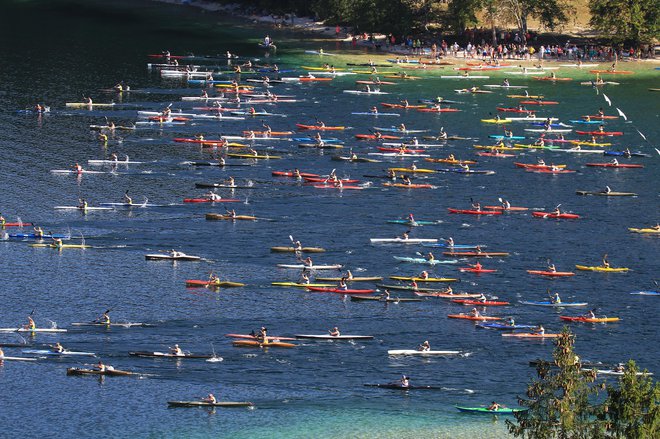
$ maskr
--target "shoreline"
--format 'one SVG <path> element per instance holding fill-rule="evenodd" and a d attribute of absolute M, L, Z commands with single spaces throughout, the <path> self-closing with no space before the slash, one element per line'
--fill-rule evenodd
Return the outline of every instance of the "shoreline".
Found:
<path fill-rule="evenodd" d="M 340 33 L 346 37 L 339 38 L 335 27 L 327 25 L 323 22 L 318 22 L 308 17 L 282 17 L 271 15 L 246 14 L 238 3 L 225 5 L 202 0 L 152 0 L 156 2 L 177 6 L 193 7 L 208 12 L 231 15 L 232 17 L 248 19 L 251 24 L 269 27 L 276 31 L 287 31 L 300 34 L 312 34 L 324 37 L 323 42 L 347 45 L 341 49 L 348 50 L 352 49 L 357 52 L 351 55 L 360 58 L 378 58 L 384 56 L 406 57 L 411 60 L 426 59 L 435 59 L 430 49 L 426 48 L 424 54 L 413 54 L 413 50 L 403 44 L 392 45 L 385 43 L 387 36 L 382 34 L 372 34 L 373 42 L 364 39 L 362 35 L 354 36 L 344 28 L 340 28 Z M 503 62 L 535 63 L 556 62 L 576 62 L 576 57 L 561 57 L 547 56 L 540 59 L 538 55 L 538 48 L 544 45 L 528 45 L 534 48 L 535 52 L 522 58 L 508 57 L 498 58 Z M 459 46 L 460 50 L 453 55 L 449 49 L 447 54 L 439 58 L 453 60 L 458 64 L 482 60 L 481 54 L 465 55 L 465 47 Z M 619 57 L 618 62 L 622 63 L 639 62 L 660 64 L 658 57 L 640 58 Z M 584 63 L 612 63 L 612 58 L 601 58 L 597 59 L 583 58 Z M 373 52 L 364 53 L 363 49 L 373 49 Z M 588 44 L 581 44 L 577 47 L 584 47 Z M 447 42 L 449 47 L 454 43 Z"/>

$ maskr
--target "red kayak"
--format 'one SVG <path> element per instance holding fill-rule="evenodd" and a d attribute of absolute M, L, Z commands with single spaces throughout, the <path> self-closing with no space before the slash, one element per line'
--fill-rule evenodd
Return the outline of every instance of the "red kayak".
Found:
<path fill-rule="evenodd" d="M 346 294 L 371 294 L 376 291 L 373 289 L 343 289 L 335 287 L 315 287 L 307 286 L 307 290 L 314 292 L 324 292 Z"/>
<path fill-rule="evenodd" d="M 399 140 L 402 138 L 401 137 L 389 135 L 383 135 L 379 138 L 372 134 L 357 134 L 356 133 L 355 138 L 362 140 Z"/>
<path fill-rule="evenodd" d="M 585 131 L 575 130 L 576 134 L 585 135 L 590 135 L 597 136 L 595 135 L 608 136 L 622 136 L 624 132 L 616 131 L 611 132 L 603 131 Z"/>
<path fill-rule="evenodd" d="M 411 153 L 421 153 L 425 151 L 424 149 L 410 149 L 406 148 L 403 152 L 400 148 L 384 147 L 378 147 L 377 149 L 381 151 L 388 152 L 399 152 L 404 154 Z"/>
<path fill-rule="evenodd" d="M 294 172 L 286 171 L 272 171 L 272 176 L 283 177 L 295 177 Z M 317 174 L 300 172 L 300 176 L 303 177 L 319 177 L 319 175 Z"/>
<path fill-rule="evenodd" d="M 442 254 L 447 256 L 462 257 L 488 257 L 503 256 L 507 256 L 510 254 L 506 252 L 466 252 L 447 251 Z"/>
<path fill-rule="evenodd" d="M 485 209 L 495 210 L 508 211 L 525 211 L 529 210 L 529 208 L 523 207 L 517 207 L 513 206 L 506 208 L 502 206 L 484 206 Z"/>
<path fill-rule="evenodd" d="M 535 77 L 532 79 L 542 81 L 570 81 L 574 80 L 572 78 L 564 77 Z"/>
<path fill-rule="evenodd" d="M 556 101 L 551 101 L 533 100 L 527 100 L 519 102 L 522 105 L 557 105 L 560 103 Z"/>
<path fill-rule="evenodd" d="M 511 108 L 497 107 L 497 110 L 501 112 L 505 112 L 522 113 L 532 113 L 535 111 L 531 110 L 528 110 L 515 108 Z"/>
<path fill-rule="evenodd" d="M 425 108 L 428 106 L 424 105 L 410 105 L 406 106 L 402 104 L 381 103 L 382 106 L 387 108 L 391 108 L 412 109 L 418 109 Z"/>
<path fill-rule="evenodd" d="M 227 144 L 227 141 L 220 139 L 205 140 L 188 138 L 174 138 L 173 141 L 180 143 L 192 143 L 201 144 L 207 146 L 223 146 Z"/>
<path fill-rule="evenodd" d="M 559 174 L 564 174 L 573 173 L 577 172 L 575 170 L 559 169 L 554 170 L 549 168 L 545 168 L 533 169 L 530 168 L 525 170 L 536 173 L 540 173 Z"/>
<path fill-rule="evenodd" d="M 640 164 L 623 164 L 603 163 L 586 163 L 585 166 L 594 167 L 620 168 L 643 168 L 644 166 Z"/>
<path fill-rule="evenodd" d="M 533 217 L 544 218 L 548 218 L 571 219 L 576 219 L 580 218 L 580 216 L 576 214 L 565 213 L 555 214 L 557 213 L 547 212 L 532 212 Z"/>
<path fill-rule="evenodd" d="M 0 225 L 0 227 L 4 228 L 7 227 L 18 227 L 29 226 L 33 226 L 33 223 L 25 222 L 27 223 L 9 222 L 5 222 L 5 223 Z"/>
<path fill-rule="evenodd" d="M 343 130 L 346 128 L 343 126 L 331 126 L 313 125 L 309 125 L 301 124 L 297 123 L 296 126 L 301 130 Z"/>
<path fill-rule="evenodd" d="M 363 190 L 364 188 L 365 187 L 359 186 L 351 186 L 349 185 L 335 186 L 331 184 L 316 184 L 312 186 L 315 188 L 323 189 L 327 189 L 352 190 Z"/>
<path fill-rule="evenodd" d="M 471 267 L 463 267 L 458 270 L 462 272 L 467 272 L 479 274 L 484 273 L 493 273 L 498 271 L 495 269 L 487 269 Z"/>
<path fill-rule="evenodd" d="M 325 183 L 332 184 L 333 182 L 328 179 L 329 178 L 319 177 L 304 177 L 305 182 L 318 183 Z M 357 183 L 361 180 L 353 179 L 341 179 L 340 181 L 343 183 Z"/>
<path fill-rule="evenodd" d="M 561 277 L 572 276 L 576 273 L 568 272 L 546 271 L 537 270 L 526 270 L 529 274 L 545 276 L 554 277 Z"/>
<path fill-rule="evenodd" d="M 602 120 L 611 119 L 616 119 L 620 116 L 612 115 L 589 115 L 585 116 L 582 116 L 582 118 L 586 119 L 586 118 Z"/>
<path fill-rule="evenodd" d="M 500 215 L 503 213 L 500 211 L 476 210 L 470 210 L 460 209 L 448 208 L 449 213 L 463 214 L 484 215 Z"/>
<path fill-rule="evenodd" d="M 462 111 L 460 109 L 450 108 L 438 108 L 440 109 L 434 108 L 419 108 L 421 109 L 417 109 L 417 111 L 422 112 L 442 113 L 447 112 L 458 112 Z"/>
<path fill-rule="evenodd" d="M 183 201 L 185 203 L 214 203 L 235 202 L 239 202 L 242 200 L 236 199 L 226 199 L 212 200 L 208 198 L 184 198 Z"/>
<path fill-rule="evenodd" d="M 490 301 L 488 300 L 484 301 L 468 299 L 454 299 L 450 302 L 466 305 L 470 305 L 493 306 L 505 306 L 511 303 L 504 301 Z"/>

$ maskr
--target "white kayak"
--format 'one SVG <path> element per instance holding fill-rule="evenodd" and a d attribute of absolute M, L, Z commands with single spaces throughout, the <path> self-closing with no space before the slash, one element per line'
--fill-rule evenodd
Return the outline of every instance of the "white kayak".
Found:
<path fill-rule="evenodd" d="M 54 356 L 96 356 L 96 354 L 91 352 L 87 352 L 67 351 L 59 352 L 48 350 L 31 349 L 27 349 L 22 351 L 22 353 L 27 354 L 39 355 Z"/>
<path fill-rule="evenodd" d="M 374 91 L 354 90 L 343 90 L 344 93 L 359 95 L 387 95 L 391 93 L 374 90 Z"/>
<path fill-rule="evenodd" d="M 153 121 L 149 120 L 151 121 L 138 121 L 134 123 L 137 125 L 185 125 L 186 122 L 180 121 L 169 120 L 163 121 Z"/>
<path fill-rule="evenodd" d="M 175 256 L 168 254 L 163 253 L 159 254 L 146 254 L 145 257 L 146 260 L 172 260 L 177 261 L 175 260 L 192 261 L 198 261 L 202 259 L 201 257 L 197 256 L 188 255 L 181 253 Z"/>
<path fill-rule="evenodd" d="M 180 99 L 183 101 L 228 101 L 229 99 L 225 97 L 214 97 L 192 96 L 184 96 Z"/>
<path fill-rule="evenodd" d="M 109 172 L 101 171 L 96 171 L 84 170 L 80 171 L 72 170 L 67 170 L 53 169 L 55 170 L 50 170 L 51 173 L 56 174 L 106 174 Z"/>
<path fill-rule="evenodd" d="M 336 72 L 326 71 L 328 72 L 322 71 L 313 71 L 314 76 L 341 76 L 356 75 L 356 73 L 354 72 Z"/>
<path fill-rule="evenodd" d="M 109 207 L 103 207 L 89 206 L 85 208 L 83 208 L 79 206 L 54 206 L 54 209 L 63 210 L 73 210 L 94 211 L 102 211 L 113 210 L 113 208 Z"/>
<path fill-rule="evenodd" d="M 424 238 L 411 238 L 405 239 L 397 237 L 398 238 L 370 238 L 370 243 L 394 243 L 409 244 L 432 243 L 438 242 L 438 239 Z"/>
<path fill-rule="evenodd" d="M 281 268 L 296 269 L 301 269 L 305 268 L 313 270 L 320 270 L 337 269 L 341 269 L 342 265 L 341 264 L 319 265 L 315 265 L 309 266 L 302 264 L 277 264 L 277 267 Z"/>
<path fill-rule="evenodd" d="M 622 371 L 610 370 L 604 370 L 598 369 L 596 370 L 599 375 L 605 375 L 622 376 L 626 373 Z M 654 373 L 648 372 L 638 372 L 637 371 L 636 376 L 652 376 L 653 374 Z M 581 370 L 586 371 L 590 371 L 593 369 L 584 368 Z"/>
<path fill-rule="evenodd" d="M 38 328 L 30 329 L 20 327 L 22 328 L 0 328 L 0 332 L 18 332 L 41 333 L 63 333 L 68 331 L 66 329 L 54 328 Z"/>
<path fill-rule="evenodd" d="M 512 89 L 525 89 L 529 87 L 527 86 L 521 86 L 507 85 L 487 84 L 485 85 L 483 85 L 483 87 L 492 88 Z"/>
<path fill-rule="evenodd" d="M 70 324 L 73 326 L 77 326 L 106 327 L 122 327 L 126 328 L 135 327 L 139 327 L 150 326 L 149 324 L 138 322 L 115 323 L 111 323 L 107 324 L 108 323 L 94 322 L 75 322 Z"/>
<path fill-rule="evenodd" d="M 598 150 L 570 149 L 554 149 L 551 151 L 556 152 L 579 153 L 590 153 L 603 154 L 603 150 Z"/>
<path fill-rule="evenodd" d="M 200 119 L 221 120 L 245 120 L 245 117 L 235 116 L 225 116 L 220 113 L 220 114 L 215 115 L 205 114 L 194 114 L 193 117 L 195 119 Z"/>
<path fill-rule="evenodd" d="M 0 356 L 0 362 L 5 361 L 37 361 L 37 359 L 35 358 L 20 357 L 4 356 Z"/>
<path fill-rule="evenodd" d="M 489 79 L 490 77 L 491 76 L 481 75 L 472 75 L 468 76 L 460 75 L 443 75 L 439 77 L 442 79 Z"/>
<path fill-rule="evenodd" d="M 374 338 L 374 336 L 360 335 L 342 335 L 334 336 L 327 334 L 321 334 L 317 335 L 311 334 L 297 334 L 293 336 L 299 339 L 310 339 L 333 340 L 369 340 Z"/>
<path fill-rule="evenodd" d="M 402 350 L 388 350 L 388 355 L 398 355 L 419 356 L 442 355 L 456 355 L 460 354 L 460 351 L 452 351 L 434 350 L 424 351 L 409 349 L 404 349 Z"/>
<path fill-rule="evenodd" d="M 123 208 L 138 208 L 159 207 L 166 207 L 170 205 L 167 205 L 146 203 L 137 203 L 115 202 L 105 202 L 99 203 L 101 207 Z"/>
<path fill-rule="evenodd" d="M 89 161 L 88 159 L 88 164 L 93 165 L 99 165 L 110 164 L 114 165 L 119 164 L 142 164 L 146 162 L 137 161 L 117 160 L 100 160 L 90 159 Z"/>
<path fill-rule="evenodd" d="M 137 113 L 139 117 L 145 117 L 162 116 L 163 118 L 167 118 L 167 116 L 163 116 L 162 112 L 154 111 L 138 111 Z M 169 116 L 170 118 L 177 117 L 190 117 L 195 116 L 195 113 L 194 113 L 193 113 L 172 112 Z"/>
<path fill-rule="evenodd" d="M 549 118 L 545 117 L 511 117 L 507 116 L 506 119 L 510 121 L 518 122 L 535 121 L 545 121 L 549 119 L 552 121 L 556 121 L 560 119 L 553 117 Z"/>

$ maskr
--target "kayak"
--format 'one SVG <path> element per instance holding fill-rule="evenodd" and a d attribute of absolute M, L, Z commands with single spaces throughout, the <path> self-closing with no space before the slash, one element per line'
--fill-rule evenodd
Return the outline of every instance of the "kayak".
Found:
<path fill-rule="evenodd" d="M 317 247 L 303 247 L 299 250 L 293 247 L 277 246 L 276 247 L 272 247 L 270 248 L 271 252 L 294 252 L 299 251 L 307 253 L 319 253 L 327 251 L 323 248 Z"/>
<path fill-rule="evenodd" d="M 84 207 L 76 206 L 54 206 L 54 209 L 63 210 L 79 210 L 84 212 L 93 211 L 104 211 L 113 210 L 113 208 L 109 207 L 101 207 L 89 206 L 82 208 Z"/>
<path fill-rule="evenodd" d="M 398 152 L 401 154 L 412 154 L 421 153 L 425 152 L 425 149 L 409 149 L 407 148 L 403 150 L 401 148 L 389 147 L 383 147 L 385 146 L 376 148 L 380 151 L 389 152 Z M 407 171 L 410 172 L 414 172 L 412 169 L 411 171 Z"/>
<path fill-rule="evenodd" d="M 576 317 L 566 316 L 560 316 L 560 319 L 566 321 L 576 322 L 597 323 L 616 322 L 621 319 L 617 317 L 611 317 L 589 318 L 581 316 Z"/>
<path fill-rule="evenodd" d="M 476 155 L 479 156 L 494 157 L 503 158 L 507 158 L 514 157 L 517 155 L 513 154 L 506 154 L 498 152 L 477 152 Z"/>
<path fill-rule="evenodd" d="M 364 384 L 364 386 L 369 387 L 375 387 L 388 389 L 405 390 L 403 391 L 414 390 L 444 390 L 444 388 L 439 386 L 418 385 L 414 385 L 404 386 L 398 382 L 393 383 L 375 384 Z"/>
<path fill-rule="evenodd" d="M 324 340 L 369 340 L 374 339 L 374 336 L 360 335 L 342 335 L 334 336 L 327 334 L 313 335 L 315 334 L 296 334 L 293 336 L 297 339 L 310 339 L 317 340 L 315 339 Z"/>
<path fill-rule="evenodd" d="M 500 211 L 476 210 L 456 209 L 452 208 L 448 208 L 449 213 L 462 214 L 483 215 L 500 215 L 503 213 Z"/>
<path fill-rule="evenodd" d="M 53 243 L 48 244 L 42 243 L 38 243 L 36 244 L 29 244 L 30 247 L 46 248 L 65 249 L 69 248 L 72 249 L 82 249 L 91 248 L 92 246 L 81 244 L 65 244 L 59 245 L 59 246 Z"/>
<path fill-rule="evenodd" d="M 540 169 L 533 170 L 531 169 L 527 169 L 527 171 L 535 173 L 540 173 L 556 175 L 557 174 L 568 174 L 577 172 L 575 170 L 559 169 L 552 169 L 542 168 Z"/>
<path fill-rule="evenodd" d="M 347 127 L 343 126 L 336 126 L 314 125 L 308 125 L 297 123 L 296 122 L 296 127 L 301 130 L 343 130 Z"/>
<path fill-rule="evenodd" d="M 426 108 L 426 105 L 409 105 L 407 106 L 403 104 L 382 103 L 381 102 L 381 106 L 388 108 L 409 109 L 417 109 Z"/>
<path fill-rule="evenodd" d="M 333 156 L 330 160 L 337 161 L 347 162 L 358 163 L 380 163 L 381 161 L 379 160 L 361 157 L 343 156 Z"/>
<path fill-rule="evenodd" d="M 484 273 L 493 273 L 498 271 L 495 269 L 488 269 L 469 267 L 463 267 L 458 270 L 462 272 L 467 272 L 479 274 Z"/>
<path fill-rule="evenodd" d="M 444 169 L 439 169 L 436 171 L 445 172 L 450 172 L 462 174 L 478 174 L 491 175 L 495 174 L 495 171 L 489 170 L 467 170 L 460 168 L 442 168 Z"/>
<path fill-rule="evenodd" d="M 37 358 L 24 357 L 20 357 L 6 356 L 2 355 L 4 356 L 0 356 L 0 363 L 6 360 L 7 361 L 37 361 Z"/>
<path fill-rule="evenodd" d="M 277 267 L 281 268 L 294 269 L 301 269 L 305 268 L 315 270 L 341 269 L 342 265 L 341 264 L 323 265 L 314 265 L 310 266 L 303 264 L 277 264 Z"/>
<path fill-rule="evenodd" d="M 395 285 L 381 284 L 377 284 L 377 287 L 383 289 L 397 290 L 419 292 L 417 291 L 428 292 L 437 292 L 435 288 L 429 288 L 410 285 Z"/>
<path fill-rule="evenodd" d="M 475 326 L 482 329 L 508 330 L 525 329 L 532 329 L 536 327 L 535 325 L 512 325 L 496 322 L 491 323 L 480 323 Z"/>
<path fill-rule="evenodd" d="M 345 294 L 371 294 L 376 291 L 373 289 L 347 289 L 349 288 L 344 289 L 336 287 L 319 287 L 307 286 L 307 290 L 314 292 L 323 292 Z"/>
<path fill-rule="evenodd" d="M 608 196 L 636 196 L 639 194 L 628 192 L 621 192 L 609 191 L 611 192 L 603 191 L 576 191 L 577 196 L 578 195 L 585 195 Z"/>
<path fill-rule="evenodd" d="M 75 170 L 66 170 L 54 169 L 49 171 L 54 174 L 78 174 L 76 175 L 85 174 L 106 174 L 109 172 L 99 171 L 95 171 L 83 170 L 79 171 Z"/>
<path fill-rule="evenodd" d="M 255 340 L 259 338 L 260 337 L 250 334 L 237 334 L 232 333 L 228 334 L 225 334 L 226 337 L 244 339 L 248 339 Z M 292 341 L 296 339 L 291 337 L 275 336 L 267 336 L 268 341 L 269 340 L 278 341 Z"/>
<path fill-rule="evenodd" d="M 381 296 L 357 296 L 351 295 L 351 301 L 374 301 L 390 303 L 411 302 L 421 302 L 423 299 L 406 298 L 392 297 L 388 298 Z"/>
<path fill-rule="evenodd" d="M 459 244 L 455 244 L 451 245 L 445 242 L 441 243 L 426 243 L 422 244 L 422 246 L 427 247 L 437 247 L 441 248 L 460 249 L 475 249 L 478 247 L 484 248 L 487 246 L 485 245 L 477 245 L 465 244 L 461 245 Z"/>
<path fill-rule="evenodd" d="M 520 301 L 521 304 L 538 306 L 555 307 L 579 307 L 586 306 L 589 304 L 586 302 L 564 302 L 556 303 L 548 301 Z"/>
<path fill-rule="evenodd" d="M 381 184 L 385 187 L 405 188 L 408 189 L 433 189 L 437 187 L 430 184 L 416 184 L 412 183 L 410 184 L 385 182 Z"/>
<path fill-rule="evenodd" d="M 136 351 L 134 352 L 129 352 L 129 356 L 143 357 L 156 358 L 172 358 L 181 359 L 185 358 L 194 359 L 207 359 L 212 358 L 212 355 L 197 355 L 193 354 L 177 355 L 169 353 L 159 352 Z"/>
<path fill-rule="evenodd" d="M 138 373 L 113 369 L 107 369 L 103 371 L 96 369 L 72 368 L 67 368 L 67 376 L 95 375 L 118 376 L 124 376 L 139 375 Z"/>
<path fill-rule="evenodd" d="M 507 95 L 507 97 L 517 99 L 542 99 L 546 96 L 540 95 L 519 95 L 514 94 L 510 95 Z"/>
<path fill-rule="evenodd" d="M 399 219 L 397 220 L 387 220 L 387 223 L 394 224 L 398 224 L 415 227 L 416 226 L 432 225 L 436 225 L 440 223 L 436 221 L 412 220 L 412 221 L 408 219 Z"/>
<path fill-rule="evenodd" d="M 618 131 L 614 131 L 610 132 L 606 131 L 587 131 L 575 130 L 576 134 L 596 136 L 596 135 L 603 136 L 622 136 L 624 132 Z"/>
<path fill-rule="evenodd" d="M 592 167 L 597 167 L 618 168 L 643 168 L 644 166 L 640 164 L 624 164 L 602 163 L 586 163 L 585 166 Z"/>
<path fill-rule="evenodd" d="M 394 85 L 398 84 L 396 82 L 386 81 L 382 81 L 362 80 L 356 80 L 355 82 L 356 84 L 369 85 Z"/>
<path fill-rule="evenodd" d="M 147 327 L 152 325 L 145 323 L 137 322 L 115 323 L 105 323 L 94 321 L 92 322 L 77 322 L 71 323 L 72 326 L 91 327 L 102 327 L 106 328 L 113 327 L 121 327 L 125 328 L 136 327 Z"/>
<path fill-rule="evenodd" d="M 447 251 L 442 254 L 448 256 L 461 257 L 488 257 L 505 256 L 509 256 L 509 252 L 463 252 Z"/>
<path fill-rule="evenodd" d="M 560 103 L 556 101 L 531 100 L 524 100 L 519 102 L 522 105 L 557 105 Z"/>
<path fill-rule="evenodd" d="M 76 108 L 97 107 L 112 107 L 118 104 L 113 103 L 95 103 L 75 102 L 68 102 L 64 104 L 68 108 Z"/>
<path fill-rule="evenodd" d="M 438 239 L 430 238 L 409 238 L 405 239 L 397 237 L 398 238 L 370 238 L 370 243 L 392 243 L 413 244 L 430 243 L 434 243 L 438 241 Z"/>
<path fill-rule="evenodd" d="M 393 126 L 391 127 L 374 127 L 373 129 L 374 131 L 387 132 L 401 133 L 406 134 L 410 134 L 421 133 L 429 131 L 430 130 L 418 130 L 402 129 L 398 127 Z"/>
<path fill-rule="evenodd" d="M 173 407 L 233 407 L 251 407 L 255 405 L 251 402 L 235 402 L 229 401 L 215 402 L 213 403 L 205 401 L 168 401 L 168 406 Z"/>
<path fill-rule="evenodd" d="M 388 170 L 397 172 L 418 173 L 433 173 L 437 171 L 435 171 L 430 169 L 426 169 L 420 168 L 416 169 L 410 168 L 395 167 L 393 168 L 389 168 Z"/>
<path fill-rule="evenodd" d="M 262 343 L 261 341 L 251 340 L 237 340 L 232 342 L 233 346 L 238 347 L 250 347 L 267 348 L 271 347 L 284 348 L 292 348 L 296 346 L 295 344 L 283 342 L 274 342 Z"/>
<path fill-rule="evenodd" d="M 501 320 L 501 317 L 483 316 L 484 315 L 477 317 L 467 314 L 461 313 L 459 314 L 451 314 L 447 316 L 448 318 L 457 319 L 462 319 L 476 321 L 498 320 Z"/>
<path fill-rule="evenodd" d="M 33 226 L 33 223 L 13 222 L 6 222 L 4 223 L 0 223 L 0 227 L 4 228 L 9 227 L 16 227 Z"/>
<path fill-rule="evenodd" d="M 484 301 L 468 299 L 454 299 L 450 302 L 466 305 L 487 306 L 506 306 L 511 304 L 505 301 L 490 301 L 488 300 Z"/>
<path fill-rule="evenodd" d="M 636 157 L 651 157 L 651 155 L 646 153 L 638 152 L 616 151 L 603 151 L 603 155 L 606 156 L 622 156 L 627 157 L 625 156 Z"/>
<path fill-rule="evenodd" d="M 654 291 L 640 291 L 636 292 L 632 292 L 629 294 L 636 295 L 655 296 L 660 296 L 660 292 Z"/>
<path fill-rule="evenodd" d="M 251 154 L 231 153 L 226 153 L 227 157 L 239 158 L 254 159 L 280 159 L 281 157 L 282 156 L 270 155 L 267 154 L 263 155 L 259 154 L 255 155 Z"/>
<path fill-rule="evenodd" d="M 460 112 L 463 110 L 452 108 L 422 108 L 416 110 L 419 112 L 435 113 L 456 112 Z"/>
<path fill-rule="evenodd" d="M 382 116 L 391 116 L 400 117 L 400 114 L 396 113 L 388 113 L 370 112 L 353 112 L 350 114 L 355 115 L 364 115 L 377 116 L 375 117 Z"/>
<path fill-rule="evenodd" d="M 501 415 L 513 414 L 519 412 L 523 412 L 529 409 L 514 409 L 502 407 L 498 408 L 499 409 L 492 410 L 486 407 L 469 407 L 455 406 L 459 411 L 463 412 L 480 414 Z"/>
<path fill-rule="evenodd" d="M 401 138 L 402 137 L 387 135 L 383 135 L 379 138 L 372 134 L 357 134 L 356 133 L 355 138 L 365 140 L 363 139 L 374 140 L 380 139 L 389 140 L 400 140 Z"/>
<path fill-rule="evenodd" d="M 383 278 L 379 276 L 363 277 L 357 277 L 357 276 L 350 279 L 346 279 L 346 282 L 358 282 L 363 281 L 370 282 L 381 281 Z M 315 279 L 318 281 L 332 281 L 337 282 L 341 280 L 343 278 L 339 277 L 316 277 Z"/>
<path fill-rule="evenodd" d="M 476 298 L 481 296 L 481 294 L 457 293 L 447 293 L 439 291 L 416 291 L 412 292 L 417 296 L 422 297 L 427 297 L 448 298 L 452 299 L 455 298 Z"/>
<path fill-rule="evenodd" d="M 315 283 L 308 283 L 286 282 L 271 282 L 272 287 L 273 286 L 290 287 L 295 287 L 306 288 L 310 286 L 315 287 L 335 287 L 336 285 L 337 284 Z"/>
<path fill-rule="evenodd" d="M 253 221 L 257 219 L 255 216 L 245 215 L 236 215 L 234 216 L 230 214 L 224 214 L 206 213 L 205 216 L 206 220 L 230 220 L 228 221 L 244 220 Z"/>
<path fill-rule="evenodd" d="M 71 235 L 57 234 L 45 234 L 38 236 L 33 233 L 18 233 L 14 234 L 8 234 L 8 238 L 23 239 L 33 239 L 37 240 L 48 239 L 55 239 L 53 238 L 62 239 L 71 239 Z"/>
<path fill-rule="evenodd" d="M 342 185 L 340 186 L 332 184 L 326 183 L 324 184 L 314 184 L 313 187 L 319 189 L 327 189 L 348 190 L 363 190 L 366 188 L 362 186 L 348 185 Z"/>
<path fill-rule="evenodd" d="M 577 265 L 575 266 L 577 270 L 585 271 L 608 272 L 625 272 L 629 271 L 629 268 L 617 268 L 611 267 L 595 266 L 591 266 Z"/>
<path fill-rule="evenodd" d="M 176 256 L 169 254 L 162 253 L 160 254 L 149 254 L 145 255 L 145 260 L 169 260 L 198 261 L 202 259 L 202 258 L 198 256 L 187 255 L 185 254 L 180 254 Z"/>
<path fill-rule="evenodd" d="M 449 264 L 453 264 L 459 262 L 455 260 L 446 260 L 444 261 L 435 259 L 431 260 L 428 260 L 424 258 L 403 257 L 397 256 L 393 256 L 397 261 L 404 262 L 421 264 L 428 265 Z"/>
<path fill-rule="evenodd" d="M 564 77 L 537 77 L 533 78 L 533 79 L 541 81 L 572 81 L 573 79 L 574 78 Z"/>
<path fill-rule="evenodd" d="M 290 171 L 272 171 L 272 176 L 283 177 L 295 177 L 295 176 L 294 172 Z M 319 177 L 319 175 L 317 174 L 300 172 L 300 177 Z"/>
<path fill-rule="evenodd" d="M 365 95 L 386 95 L 391 94 L 388 92 L 383 92 L 379 90 L 363 91 L 365 90 L 343 90 L 343 92 L 348 94 Z"/>
<path fill-rule="evenodd" d="M 529 208 L 523 207 L 518 207 L 512 206 L 508 207 L 498 206 L 484 206 L 485 209 L 493 210 L 508 211 L 525 211 L 529 210 Z"/>
<path fill-rule="evenodd" d="M 242 287 L 246 285 L 243 283 L 227 281 L 223 281 L 217 280 L 218 281 L 198 280 L 186 280 L 185 282 L 187 287 L 226 287 L 224 288 L 233 287 Z"/>
<path fill-rule="evenodd" d="M 459 164 L 475 164 L 478 162 L 471 160 L 461 160 L 445 158 L 443 159 L 430 158 L 426 158 L 423 160 L 430 162 L 438 163 Z"/>
<path fill-rule="evenodd" d="M 403 276 L 389 276 L 390 279 L 395 280 L 405 281 L 426 282 L 432 283 L 435 282 L 455 282 L 459 280 L 455 278 L 443 278 L 445 277 L 437 278 L 430 277 L 428 278 L 413 277 Z"/>
<path fill-rule="evenodd" d="M 635 73 L 633 71 L 629 71 L 621 70 L 622 71 L 614 70 L 592 70 L 588 71 L 591 73 L 608 74 L 631 74 Z"/>
<path fill-rule="evenodd" d="M 612 115 L 602 115 L 598 114 L 600 115 L 587 115 L 581 117 L 583 118 L 596 119 L 605 120 L 609 120 L 616 119 L 620 116 Z"/>
<path fill-rule="evenodd" d="M 506 337 L 529 338 L 557 338 L 562 334 L 554 333 L 547 333 L 543 334 L 535 333 L 504 333 L 500 336 Z"/>
<path fill-rule="evenodd" d="M 242 200 L 236 199 L 219 199 L 213 200 L 209 198 L 184 198 L 183 201 L 185 203 L 214 203 L 235 202 L 239 202 Z"/>
<path fill-rule="evenodd" d="M 456 355 L 460 354 L 460 351 L 456 351 L 444 350 L 446 351 L 438 350 L 430 350 L 424 351 L 409 349 L 404 349 L 402 350 L 388 350 L 388 355 L 395 356 L 395 355 L 418 356 L 448 355 Z"/>
<path fill-rule="evenodd" d="M 529 274 L 545 276 L 554 277 L 561 277 L 572 276 L 576 274 L 572 272 L 545 271 L 537 270 L 536 270 L 526 270 Z"/>
<path fill-rule="evenodd" d="M 526 169 L 548 169 L 554 166 L 558 168 L 564 168 L 567 166 L 564 164 L 557 165 L 537 164 L 530 164 L 518 162 L 514 162 L 514 166 Z"/>
<path fill-rule="evenodd" d="M 547 212 L 532 212 L 533 217 L 544 218 L 570 219 L 576 219 L 580 218 L 580 216 L 576 214 L 563 213 L 555 214 L 557 213 Z"/>
<path fill-rule="evenodd" d="M 648 228 L 628 228 L 628 230 L 635 233 L 650 234 L 660 234 L 660 229 Z"/>
<path fill-rule="evenodd" d="M 328 177 L 305 177 L 303 178 L 305 182 L 318 183 L 323 183 L 331 184 L 335 183 L 328 178 Z M 359 183 L 360 180 L 356 179 L 353 179 L 343 178 L 339 180 L 337 180 L 342 182 L 343 183 Z"/>
<path fill-rule="evenodd" d="M 605 375 L 624 376 L 625 372 L 613 370 L 607 370 L 597 369 L 596 371 L 598 374 Z M 653 373 L 647 372 L 637 372 L 636 375 L 639 376 L 645 376 L 643 375 L 649 376 L 653 375 Z M 581 369 L 584 371 L 590 371 L 593 369 Z"/>

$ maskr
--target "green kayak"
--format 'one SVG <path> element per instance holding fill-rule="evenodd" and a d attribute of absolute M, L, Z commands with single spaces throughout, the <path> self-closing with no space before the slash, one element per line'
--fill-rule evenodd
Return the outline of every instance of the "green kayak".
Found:
<path fill-rule="evenodd" d="M 483 414 L 502 415 L 513 414 L 517 412 L 525 411 L 528 409 L 516 409 L 501 407 L 495 410 L 490 410 L 486 407 L 469 407 L 455 406 L 459 411 L 464 412 Z"/>

